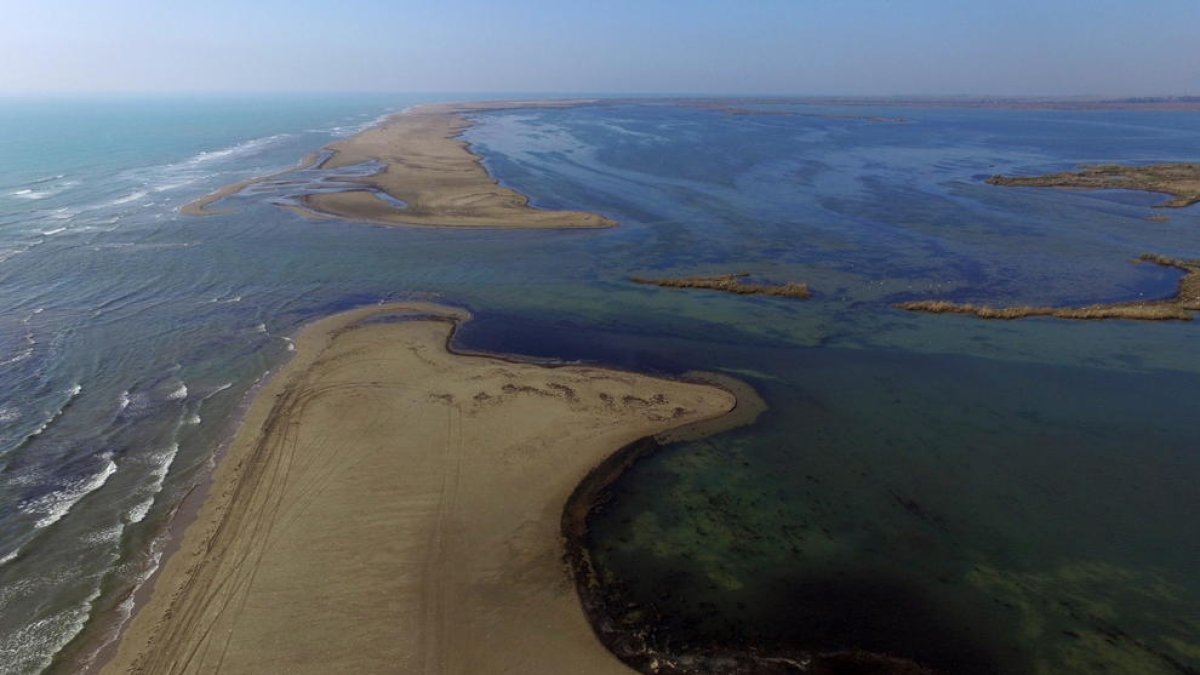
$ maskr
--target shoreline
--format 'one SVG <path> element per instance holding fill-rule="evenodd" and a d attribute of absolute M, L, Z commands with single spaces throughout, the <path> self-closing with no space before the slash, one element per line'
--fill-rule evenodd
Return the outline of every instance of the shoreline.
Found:
<path fill-rule="evenodd" d="M 294 169 L 234 183 L 182 206 L 180 211 L 190 215 L 207 215 L 209 206 L 250 186 L 304 168 L 337 169 L 375 161 L 383 167 L 371 176 L 339 179 L 345 190 L 304 195 L 291 209 L 298 214 L 388 225 L 471 228 L 529 229 L 602 229 L 616 226 L 616 222 L 598 214 L 580 211 L 543 209 L 531 206 L 529 197 L 499 184 L 461 135 L 477 122 L 468 115 L 489 111 L 573 107 L 595 104 L 595 100 L 549 100 L 430 104 L 414 106 L 386 118 L 355 135 L 323 146 L 327 156 L 318 161 L 319 152 L 311 154 Z"/>
<path fill-rule="evenodd" d="M 738 407 L 733 394 L 723 388 L 592 367 L 535 365 L 509 358 L 457 353 L 449 347 L 457 325 L 470 318 L 465 311 L 421 302 L 359 308 L 314 322 L 299 332 L 296 355 L 259 390 L 211 480 L 211 490 L 173 554 L 163 560 L 148 602 L 137 606 L 103 672 L 187 672 L 220 662 L 225 670 L 253 672 L 254 663 L 316 672 L 333 664 L 367 672 L 395 672 L 397 654 L 371 654 L 371 645 L 386 653 L 402 641 L 408 659 L 421 654 L 426 671 L 461 672 L 555 664 L 586 666 L 585 672 L 629 672 L 593 636 L 563 560 L 560 523 L 567 497 L 596 464 L 637 439 L 705 421 L 723 420 Z M 424 513 L 394 506 L 410 493 L 402 489 L 364 510 L 337 480 L 323 485 L 315 502 L 273 478 L 287 455 L 287 471 L 303 473 L 305 462 L 321 463 L 321 453 L 280 447 L 271 430 L 304 440 L 308 425 L 336 435 L 344 418 L 388 426 L 341 400 L 380 395 L 395 373 L 379 363 L 401 363 L 407 374 L 427 361 L 447 370 L 429 383 L 450 378 L 475 388 L 503 383 L 495 394 L 449 402 L 459 391 L 406 397 L 402 403 L 437 421 L 432 426 L 405 415 L 399 429 L 382 429 L 391 444 L 417 443 L 427 456 L 430 446 L 412 438 L 445 435 L 444 416 L 457 407 L 459 440 L 479 429 L 488 444 L 460 468 L 462 502 L 491 502 L 483 509 L 439 509 L 436 537 L 425 531 L 404 543 L 401 531 Z M 340 564 L 366 557 L 389 561 L 389 574 L 317 575 L 297 592 L 298 552 Z M 398 517 L 385 539 L 307 529 L 307 520 L 332 519 L 338 529 L 362 530 L 355 521 L 322 514 L 340 509 L 365 520 L 389 521 L 387 512 Z M 523 423 L 538 427 L 535 458 L 487 456 L 508 438 L 522 445 Z M 322 614 L 358 600 L 353 621 L 325 622 Z M 370 434 L 344 442 L 364 444 L 362 462 L 393 462 L 371 449 Z M 443 555 L 436 564 L 407 565 L 413 553 Z M 330 558 L 310 540 L 315 536 L 341 554 Z M 423 459 L 405 454 L 405 471 L 416 471 Z M 288 655 L 287 663 L 270 660 L 273 644 Z M 303 519 L 285 517 L 291 505 L 306 514 Z M 370 381 L 340 381 L 350 371 Z M 379 633 L 389 626 L 398 633 L 383 641 Z M 399 584 L 390 600 L 381 586 Z M 399 629 L 396 620 L 417 632 L 414 637 Z M 511 482 L 536 484 L 537 490 L 522 489 Z M 543 634 L 545 625 L 559 626 L 553 635 Z M 256 561 L 248 578 L 243 563 Z M 364 371 L 358 359 L 372 361 Z"/>

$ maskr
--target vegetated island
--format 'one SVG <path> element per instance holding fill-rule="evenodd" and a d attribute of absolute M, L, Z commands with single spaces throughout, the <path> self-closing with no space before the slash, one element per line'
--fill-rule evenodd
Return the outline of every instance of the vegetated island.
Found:
<path fill-rule="evenodd" d="M 671 288 L 697 289 L 712 290 L 741 295 L 758 295 L 804 299 L 810 298 L 812 293 L 807 284 L 798 282 L 789 282 L 781 284 L 753 283 L 745 281 L 751 274 L 743 272 L 713 276 L 699 276 L 668 278 L 630 277 L 633 283 Z"/>
<path fill-rule="evenodd" d="M 986 181 L 990 184 L 1003 186 L 1102 189 L 1123 189 L 1138 190 L 1168 194 L 1174 197 L 1162 207 L 1181 208 L 1200 202 L 1200 163 L 1159 163 L 1145 166 L 1132 166 L 1113 164 L 1087 166 L 1076 172 L 1064 172 L 1032 177 L 993 176 Z"/>
<path fill-rule="evenodd" d="M 592 468 L 640 438 L 682 428 L 713 432 L 745 410 L 727 387 L 575 365 L 552 367 L 486 355 L 455 352 L 449 345 L 456 327 L 470 317 L 462 310 L 422 302 L 360 308 L 321 320 L 300 332 L 295 356 L 256 394 L 217 469 L 202 505 L 124 633 L 103 673 L 287 672 L 292 673 L 629 673 L 592 633 L 564 558 L 564 506 Z"/>
<path fill-rule="evenodd" d="M 592 103 L 579 100 L 552 100 L 421 105 L 391 116 L 380 123 L 353 136 L 326 146 L 327 156 L 320 162 L 303 165 L 299 168 L 336 169 L 377 161 L 382 167 L 375 175 L 338 179 L 347 189 L 304 195 L 298 210 L 316 215 L 385 224 L 449 227 L 504 228 L 602 228 L 616 226 L 615 222 L 597 214 L 578 211 L 541 209 L 530 206 L 528 197 L 498 184 L 460 135 L 474 123 L 469 114 L 489 111 L 576 106 Z M 204 215 L 208 206 L 249 186 L 280 174 L 232 184 L 186 205 L 180 211 L 193 215 Z"/>
<path fill-rule="evenodd" d="M 1178 268 L 1186 273 L 1179 283 L 1175 295 L 1166 299 L 1090 305 L 1081 307 L 1036 307 L 1030 306 L 994 307 L 957 303 L 940 300 L 927 300 L 901 303 L 895 306 L 905 310 L 930 313 L 947 313 L 971 315 L 981 318 L 1007 320 L 1039 316 L 1083 320 L 1118 319 L 1147 320 L 1192 320 L 1193 312 L 1200 311 L 1200 260 L 1185 260 L 1154 254 L 1142 254 L 1136 261 Z"/>

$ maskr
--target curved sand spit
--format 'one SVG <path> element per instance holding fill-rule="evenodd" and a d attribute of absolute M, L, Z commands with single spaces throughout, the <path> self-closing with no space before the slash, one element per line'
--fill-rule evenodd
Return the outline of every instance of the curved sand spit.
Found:
<path fill-rule="evenodd" d="M 601 228 L 615 226 L 615 222 L 596 214 L 577 211 L 540 209 L 530 206 L 526 196 L 499 185 L 459 136 L 473 123 L 468 114 L 498 110 L 577 106 L 590 101 L 528 101 L 422 105 L 402 112 L 352 137 L 326 146 L 332 154 L 316 168 L 333 169 L 375 161 L 383 164 L 383 170 L 369 177 L 344 179 L 346 190 L 307 195 L 297 210 L 318 215 L 385 224 L 449 227 L 520 228 Z M 184 206 L 180 211 L 193 215 L 204 215 L 208 206 L 268 177 L 233 184 Z M 379 192 L 401 201 L 402 205 L 379 198 Z"/>
<path fill-rule="evenodd" d="M 720 417 L 735 408 L 735 396 L 717 387 L 589 367 L 551 367 L 447 351 L 448 339 L 465 312 L 435 305 L 409 303 L 356 310 L 318 321 L 300 334 L 296 356 L 256 397 L 218 470 L 209 497 L 158 578 L 149 601 L 134 617 L 105 673 L 629 673 L 593 636 L 564 561 L 560 526 L 565 500 L 589 471 L 617 449 L 641 437 Z"/>

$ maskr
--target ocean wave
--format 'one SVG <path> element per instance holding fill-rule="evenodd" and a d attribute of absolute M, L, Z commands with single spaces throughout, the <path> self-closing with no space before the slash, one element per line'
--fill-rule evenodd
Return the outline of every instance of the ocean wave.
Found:
<path fill-rule="evenodd" d="M 143 190 L 136 190 L 125 196 L 115 199 L 109 202 L 109 205 L 114 206 L 121 205 L 138 201 L 148 196 L 148 192 Z"/>
<path fill-rule="evenodd" d="M 267 146 L 289 137 L 289 134 L 278 134 L 245 141 L 219 150 L 203 151 L 184 162 L 189 165 L 200 165 L 227 158 L 247 155 L 258 151 Z"/>
<path fill-rule="evenodd" d="M 6 565 L 8 563 L 16 559 L 21 552 L 21 548 L 17 546 L 17 548 L 1 557 L 0 558 L 0 566 Z"/>
<path fill-rule="evenodd" d="M 166 478 L 179 450 L 179 443 L 174 443 L 164 451 L 153 454 L 148 458 L 153 466 L 149 474 L 154 478 L 148 489 L 146 498 L 133 507 L 126 515 L 129 523 L 137 523 L 143 520 L 153 505 L 158 494 L 162 491 Z"/>
<path fill-rule="evenodd" d="M 50 191 L 38 191 L 27 188 L 8 193 L 11 196 L 31 200 L 40 200 L 53 195 L 54 193 Z"/>
<path fill-rule="evenodd" d="M 186 383 L 181 382 L 180 385 L 167 396 L 167 400 L 185 400 L 188 395 L 188 389 Z"/>
<path fill-rule="evenodd" d="M 50 414 L 42 424 L 28 434 L 22 443 L 22 445 L 45 432 L 69 407 L 74 400 L 82 392 L 82 386 L 75 383 L 67 393 L 67 397 L 59 406 L 55 411 Z"/>
<path fill-rule="evenodd" d="M 118 523 L 112 526 L 96 530 L 83 535 L 82 540 L 89 545 L 93 545 L 112 543 L 120 541 L 125 529 L 124 523 Z"/>
<path fill-rule="evenodd" d="M 19 507 L 22 512 L 39 517 L 34 526 L 38 529 L 43 529 L 52 525 L 62 519 L 83 498 L 101 488 L 118 469 L 117 465 L 111 454 L 106 453 L 102 457 L 104 464 L 100 470 L 89 476 L 71 482 L 50 493 L 22 503 Z"/>
<path fill-rule="evenodd" d="M 93 607 L 101 592 L 98 585 L 94 591 L 85 598 L 82 603 L 29 623 L 17 630 L 0 638 L 0 652 L 5 658 L 6 672 L 39 673 L 47 669 L 53 661 L 54 656 L 76 637 L 90 618 Z"/>

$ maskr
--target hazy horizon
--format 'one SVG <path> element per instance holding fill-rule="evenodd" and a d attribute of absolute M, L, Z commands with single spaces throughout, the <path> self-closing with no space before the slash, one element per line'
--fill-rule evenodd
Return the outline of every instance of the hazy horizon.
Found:
<path fill-rule="evenodd" d="M 763 0 L 748 6 L 706 1 L 686 5 L 658 0 L 578 6 L 534 0 L 498 4 L 464 0 L 436 4 L 353 0 L 333 6 L 311 0 L 265 0 L 250 6 L 225 0 L 164 5 L 135 0 L 117 0 L 97 6 L 76 0 L 48 5 L 23 4 L 0 28 L 0 95 L 134 93 L 379 93 L 552 92 L 556 94 L 842 96 L 1164 96 L 1200 94 L 1200 50 L 1193 27 L 1200 24 L 1200 4 L 1190 0 L 1159 0 L 1151 5 L 1114 0 L 1054 0 L 965 5 L 954 0 L 920 0 L 901 4 L 878 0 L 817 1 Z"/>

